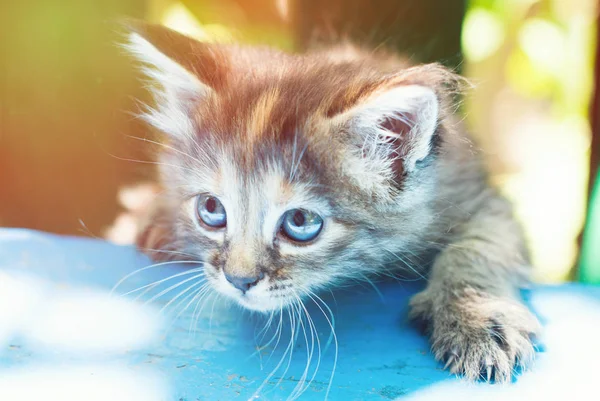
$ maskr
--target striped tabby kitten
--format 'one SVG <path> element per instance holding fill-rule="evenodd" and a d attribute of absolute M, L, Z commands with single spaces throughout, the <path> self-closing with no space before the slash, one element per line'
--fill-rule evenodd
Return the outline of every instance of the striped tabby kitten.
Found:
<path fill-rule="evenodd" d="M 496 381 L 508 381 L 515 366 L 526 364 L 535 353 L 530 337 L 538 331 L 538 321 L 520 301 L 518 288 L 528 281 L 530 265 L 522 234 L 507 201 L 488 185 L 486 174 L 471 144 L 457 122 L 451 102 L 461 80 L 439 65 L 410 66 L 392 56 L 362 51 L 348 46 L 293 56 L 273 49 L 201 43 L 163 27 L 133 23 L 126 48 L 144 65 L 143 70 L 152 82 L 157 104 L 143 115 L 144 119 L 167 136 L 159 159 L 163 190 L 153 203 L 138 236 L 138 246 L 159 261 L 183 254 L 205 262 L 205 274 L 214 288 L 250 310 L 271 311 L 309 293 L 349 280 L 413 270 L 429 276 L 426 289 L 411 300 L 411 317 L 422 324 L 430 336 L 434 355 L 451 370 L 472 379 L 494 377 Z"/>

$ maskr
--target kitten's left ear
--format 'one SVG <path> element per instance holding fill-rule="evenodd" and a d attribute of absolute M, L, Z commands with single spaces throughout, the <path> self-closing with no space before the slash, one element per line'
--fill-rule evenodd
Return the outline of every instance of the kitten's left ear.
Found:
<path fill-rule="evenodd" d="M 195 104 L 211 94 L 222 82 L 223 74 L 221 74 L 224 62 L 223 57 L 212 45 L 200 42 L 165 27 L 133 20 L 129 20 L 123 23 L 128 33 L 124 48 L 143 63 L 142 71 L 151 81 L 151 89 L 156 101 L 156 108 L 150 108 L 141 116 L 153 126 L 173 137 L 185 137 L 191 135 L 193 129 L 190 125 L 190 112 Z"/>
<path fill-rule="evenodd" d="M 407 173 L 415 169 L 418 163 L 426 158 L 431 153 L 433 138 L 438 125 L 439 103 L 434 91 L 427 87 L 416 85 L 394 87 L 372 95 L 364 101 L 345 114 L 349 115 L 348 124 L 354 138 L 358 140 L 362 153 L 362 157 L 382 165 L 388 165 L 394 175 L 399 175 Z"/>
<path fill-rule="evenodd" d="M 420 163 L 431 154 L 438 125 L 439 103 L 435 92 L 428 87 L 417 85 L 403 85 L 383 88 L 372 93 L 348 110 L 332 118 L 333 125 L 345 132 L 342 136 L 346 149 L 343 161 L 343 169 L 359 187 L 379 199 L 387 201 L 406 176 L 420 167 Z"/>

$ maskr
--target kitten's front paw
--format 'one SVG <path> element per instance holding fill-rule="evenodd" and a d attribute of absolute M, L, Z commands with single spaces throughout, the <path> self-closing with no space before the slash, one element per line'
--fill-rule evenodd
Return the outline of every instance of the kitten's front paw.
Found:
<path fill-rule="evenodd" d="M 471 380 L 483 379 L 488 381 L 505 382 L 510 380 L 515 367 L 526 367 L 532 360 L 535 352 L 532 339 L 540 330 L 540 326 L 535 316 L 522 304 L 509 298 L 499 298 L 479 293 L 474 290 L 467 290 L 460 295 L 442 295 L 438 293 L 433 296 L 426 290 L 411 299 L 411 318 L 419 322 L 430 335 L 433 352 L 437 360 L 442 361 L 452 373 L 462 374 Z"/>

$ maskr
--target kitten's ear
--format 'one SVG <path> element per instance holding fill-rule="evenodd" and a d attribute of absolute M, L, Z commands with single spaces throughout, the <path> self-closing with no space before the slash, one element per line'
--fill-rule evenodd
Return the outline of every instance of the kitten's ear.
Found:
<path fill-rule="evenodd" d="M 123 24 L 128 32 L 124 48 L 143 64 L 142 71 L 150 80 L 150 88 L 156 100 L 156 108 L 149 108 L 142 116 L 145 120 L 158 129 L 174 137 L 185 137 L 191 135 L 193 130 L 189 113 L 195 104 L 211 94 L 220 83 L 219 64 L 220 60 L 209 44 L 205 44 L 162 26 L 129 20 Z"/>
<path fill-rule="evenodd" d="M 362 182 L 367 179 L 379 181 L 386 180 L 394 180 L 398 183 L 398 178 L 418 168 L 418 163 L 426 158 L 431 153 L 433 140 L 437 128 L 439 103 L 435 92 L 429 88 L 417 85 L 409 85 L 394 87 L 376 92 L 335 119 L 342 119 L 348 133 L 354 160 L 352 169 L 358 174 L 361 169 L 372 177 L 361 177 Z"/>

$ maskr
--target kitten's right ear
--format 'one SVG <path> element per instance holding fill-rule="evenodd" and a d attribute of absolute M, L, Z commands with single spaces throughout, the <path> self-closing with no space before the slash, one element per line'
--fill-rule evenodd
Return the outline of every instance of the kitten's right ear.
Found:
<path fill-rule="evenodd" d="M 123 47 L 143 64 L 142 72 L 149 78 L 156 105 L 148 108 L 142 116 L 146 121 L 158 129 L 175 138 L 188 137 L 194 133 L 189 111 L 200 101 L 211 94 L 221 83 L 220 64 L 223 57 L 216 57 L 217 53 L 211 46 L 193 39 L 162 26 L 129 20 L 123 23 L 127 31 L 127 39 Z"/>

